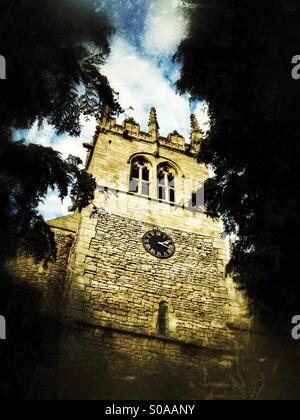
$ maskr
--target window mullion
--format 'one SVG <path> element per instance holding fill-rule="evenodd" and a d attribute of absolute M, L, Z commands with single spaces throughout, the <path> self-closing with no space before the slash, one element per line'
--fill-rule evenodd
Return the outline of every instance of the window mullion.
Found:
<path fill-rule="evenodd" d="M 140 164 L 139 171 L 139 193 L 141 196 L 142 192 L 143 188 L 142 189 L 143 177 L 143 168 Z"/>
<path fill-rule="evenodd" d="M 166 198 L 165 196 L 167 202 L 168 201 L 169 201 L 170 194 L 169 193 L 168 177 L 168 173 L 166 171 L 164 175 L 165 184 Z"/>

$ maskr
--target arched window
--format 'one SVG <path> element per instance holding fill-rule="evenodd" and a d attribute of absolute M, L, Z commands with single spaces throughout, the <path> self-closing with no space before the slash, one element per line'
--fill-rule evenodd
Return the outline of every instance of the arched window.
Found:
<path fill-rule="evenodd" d="M 158 169 L 158 199 L 161 200 L 167 201 L 173 203 L 175 203 L 176 196 L 175 191 L 175 178 L 176 174 L 174 169 L 170 166 L 170 165 L 166 164 L 164 165 L 160 165 Z"/>
<path fill-rule="evenodd" d="M 167 336 L 169 332 L 169 322 L 168 305 L 166 302 L 162 302 L 159 304 L 158 323 L 158 332 L 160 335 Z"/>
<path fill-rule="evenodd" d="M 132 163 L 131 171 L 130 184 L 130 192 L 147 196 L 149 196 L 150 192 L 150 164 L 147 160 L 141 157 L 135 159 Z"/>
<path fill-rule="evenodd" d="M 0 79 L 6 79 L 6 61 L 5 56 L 4 58 L 1 54 L 0 57 Z"/>

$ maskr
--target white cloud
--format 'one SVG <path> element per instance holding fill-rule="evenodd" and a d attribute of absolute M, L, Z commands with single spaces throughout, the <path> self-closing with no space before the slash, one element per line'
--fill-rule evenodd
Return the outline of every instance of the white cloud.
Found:
<path fill-rule="evenodd" d="M 25 136 L 27 143 L 39 144 L 46 147 L 51 147 L 61 153 L 63 158 L 67 158 L 70 154 L 81 158 L 84 163 L 86 156 L 86 151 L 81 144 L 85 142 L 90 142 L 95 132 L 96 125 L 96 121 L 93 119 L 87 122 L 83 118 L 81 122 L 83 127 L 80 138 L 75 138 L 68 135 L 64 135 L 57 137 L 54 128 L 45 123 L 43 127 L 39 129 L 37 122 Z M 40 204 L 39 209 L 45 220 L 53 219 L 68 214 L 68 209 L 71 205 L 71 201 L 68 197 L 62 202 L 58 195 L 57 191 L 50 191 L 43 203 Z"/>
<path fill-rule="evenodd" d="M 52 127 L 45 123 L 43 127 L 40 130 L 37 123 L 32 127 L 26 135 L 26 141 L 29 143 L 38 144 L 42 145 L 46 147 L 51 147 L 61 153 L 63 158 L 67 158 L 70 154 L 76 156 L 80 157 L 84 163 L 86 156 L 86 150 L 84 149 L 82 144 L 85 142 L 90 142 L 94 134 L 96 126 L 96 121 L 93 119 L 87 122 L 82 118 L 81 122 L 82 126 L 82 132 L 80 138 L 76 138 L 66 135 L 56 136 L 55 131 Z"/>
<path fill-rule="evenodd" d="M 171 55 L 176 52 L 176 48 L 180 42 L 185 36 L 187 32 L 187 22 L 183 15 L 182 10 L 180 7 L 181 0 L 152 0 L 145 23 L 145 31 L 142 43 L 144 48 L 147 53 L 155 55 Z"/>
<path fill-rule="evenodd" d="M 149 110 L 152 106 L 156 107 L 161 130 L 161 135 L 165 136 L 169 133 L 175 130 L 189 138 L 189 126 L 190 110 L 189 101 L 187 96 L 182 97 L 176 94 L 175 89 L 164 76 L 161 71 L 152 61 L 150 57 L 144 56 L 128 42 L 121 38 L 116 37 L 113 43 L 111 55 L 104 69 L 109 78 L 114 89 L 120 93 L 120 102 L 123 108 L 133 107 L 135 111 L 128 111 L 128 114 L 136 119 L 140 123 L 143 130 L 148 130 L 148 124 Z"/>
<path fill-rule="evenodd" d="M 48 220 L 56 218 L 68 214 L 68 209 L 71 205 L 71 200 L 67 197 L 63 202 L 59 199 L 58 195 L 59 194 L 55 191 L 49 193 L 43 203 L 40 204 L 39 209 L 40 212 L 43 216 L 45 220 Z"/>

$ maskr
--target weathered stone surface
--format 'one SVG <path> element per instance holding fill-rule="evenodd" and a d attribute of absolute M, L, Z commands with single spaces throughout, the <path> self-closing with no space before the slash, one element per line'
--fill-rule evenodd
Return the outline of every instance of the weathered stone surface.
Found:
<path fill-rule="evenodd" d="M 234 302 L 236 306 L 232 307 L 227 286 L 218 264 L 218 256 L 219 250 L 215 248 L 213 238 L 209 241 L 205 236 L 191 233 L 187 234 L 179 230 L 169 228 L 165 230 L 176 242 L 176 251 L 174 256 L 167 260 L 159 260 L 146 252 L 143 247 L 142 238 L 144 234 L 157 226 L 148 223 L 132 220 L 116 215 L 105 215 L 99 218 L 93 236 L 90 240 L 89 253 L 85 260 L 81 276 L 87 280 L 84 295 L 86 304 L 84 310 L 89 315 L 91 323 L 153 335 L 157 335 L 157 318 L 160 301 L 167 302 L 172 311 L 173 328 L 170 332 L 170 336 L 179 340 L 212 346 L 221 348 L 232 345 L 234 334 L 227 326 L 232 317 L 240 317 L 242 309 L 238 303 Z M 78 283 L 75 279 L 71 284 L 71 290 L 76 289 Z"/>
<path fill-rule="evenodd" d="M 57 251 L 57 258 L 55 262 L 49 262 L 46 266 L 44 260 L 40 263 L 36 263 L 33 258 L 27 256 L 21 253 L 17 256 L 16 260 L 10 262 L 8 266 L 9 271 L 19 282 L 32 298 L 30 299 L 32 306 L 28 309 L 33 312 L 37 311 L 51 315 L 59 316 L 61 312 L 67 289 L 67 275 L 70 252 L 74 241 L 74 234 L 64 230 L 58 229 L 54 229 Z"/>
<path fill-rule="evenodd" d="M 67 232 L 69 231 L 72 233 L 76 233 L 78 230 L 80 219 L 80 215 L 79 213 L 75 213 L 70 215 L 51 220 L 47 222 L 50 227 L 56 229 Z"/>

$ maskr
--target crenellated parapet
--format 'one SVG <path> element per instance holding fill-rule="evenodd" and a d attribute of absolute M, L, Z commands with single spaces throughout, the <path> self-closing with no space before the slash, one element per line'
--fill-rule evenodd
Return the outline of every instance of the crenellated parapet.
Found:
<path fill-rule="evenodd" d="M 160 147 L 165 147 L 173 149 L 183 153 L 188 152 L 192 154 L 197 154 L 200 150 L 203 139 L 203 132 L 194 114 L 191 117 L 191 130 L 190 143 L 186 141 L 185 137 L 180 134 L 176 130 L 164 137 L 160 136 L 158 119 L 156 110 L 153 106 L 150 110 L 148 127 L 149 127 L 148 133 L 141 131 L 140 124 L 136 122 L 133 118 L 129 118 L 125 119 L 122 125 L 118 124 L 116 118 L 111 114 L 109 109 L 105 108 L 101 115 L 95 138 L 98 138 L 98 134 L 111 132 L 112 134 L 116 134 L 123 137 L 125 140 L 150 142 L 154 144 L 154 148 L 159 152 Z M 89 148 L 86 143 L 84 147 Z"/>
<path fill-rule="evenodd" d="M 169 134 L 167 138 L 160 138 L 160 143 L 165 146 L 182 151 L 184 152 L 186 149 L 186 142 L 185 138 L 176 131 L 173 131 L 175 132 Z"/>

